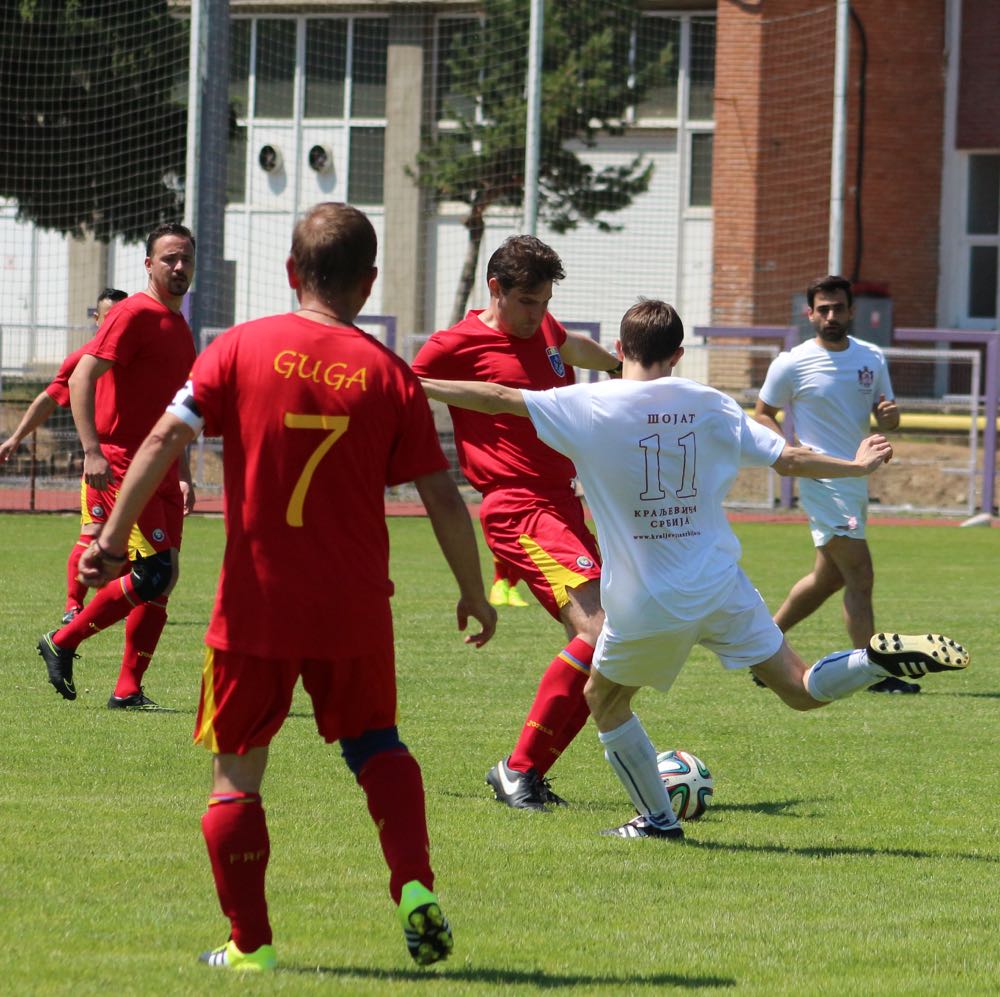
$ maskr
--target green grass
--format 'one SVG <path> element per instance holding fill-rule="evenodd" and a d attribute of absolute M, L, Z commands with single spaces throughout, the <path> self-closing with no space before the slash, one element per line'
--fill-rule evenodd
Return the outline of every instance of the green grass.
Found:
<path fill-rule="evenodd" d="M 549 815 L 512 812 L 491 801 L 482 775 L 512 744 L 541 671 L 561 643 L 559 630 L 540 608 L 504 609 L 495 641 L 478 652 L 464 646 L 454 628 L 454 590 L 425 520 L 391 521 L 403 737 L 423 765 L 438 891 L 456 933 L 455 955 L 439 969 L 419 970 L 409 963 L 388 897 L 384 867 L 360 792 L 336 752 L 316 738 L 307 700 L 300 695 L 273 749 L 264 791 L 272 840 L 269 897 L 282 971 L 248 985 L 255 992 L 492 994 L 567 991 L 583 994 L 647 994 L 692 990 L 770 994 L 996 993 L 1000 974 L 997 929 L 1000 871 L 997 775 L 1000 630 L 996 623 L 998 531 L 874 527 L 877 620 L 897 630 L 940 629 L 968 643 L 974 658 L 968 673 L 926 678 L 921 696 L 904 698 L 866 694 L 807 715 L 795 714 L 699 649 L 668 696 L 642 692 L 636 707 L 659 749 L 686 748 L 706 760 L 716 779 L 715 804 L 682 844 L 602 838 L 595 832 L 628 818 L 630 808 L 589 727 L 555 768 L 555 787 L 573 806 Z M 48 685 L 33 643 L 62 613 L 64 557 L 77 532 L 72 517 L 4 516 L 0 518 L 0 911 L 4 993 L 241 993 L 249 981 L 212 973 L 193 959 L 226 938 L 198 825 L 209 785 L 208 755 L 190 744 L 206 623 L 222 549 L 222 523 L 198 517 L 188 523 L 181 576 L 146 691 L 176 713 L 117 715 L 104 707 L 116 676 L 122 639 L 120 627 L 87 641 L 77 666 L 78 701 L 64 703 Z M 739 525 L 747 570 L 772 606 L 813 560 L 805 525 Z M 793 641 L 807 659 L 845 646 L 839 605 L 830 604 L 794 632 Z"/>

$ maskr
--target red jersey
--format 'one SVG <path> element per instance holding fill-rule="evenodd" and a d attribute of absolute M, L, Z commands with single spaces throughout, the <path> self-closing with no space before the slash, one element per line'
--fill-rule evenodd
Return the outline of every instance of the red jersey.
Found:
<path fill-rule="evenodd" d="M 116 445 L 132 455 L 162 414 L 178 389 L 184 385 L 196 356 L 192 334 L 186 319 L 145 293 L 138 293 L 119 303 L 108 315 L 99 331 L 85 349 L 86 353 L 113 362 L 112 368 L 98 380 L 95 401 L 95 422 L 100 442 Z"/>
<path fill-rule="evenodd" d="M 384 619 L 393 587 L 389 577 L 389 545 L 384 508 L 384 488 L 447 469 L 427 400 L 415 376 L 399 357 L 357 328 L 330 327 L 290 313 L 241 324 L 218 338 L 197 358 L 191 377 L 195 404 L 205 422 L 205 434 L 223 436 L 227 542 L 216 603 L 205 641 L 214 648 L 262 656 L 316 658 L 347 657 L 364 653 Z M 320 633 L 335 634 L 332 643 L 319 640 Z"/>
<path fill-rule="evenodd" d="M 531 339 L 517 339 L 484 324 L 479 317 L 481 311 L 470 311 L 459 324 L 433 334 L 419 351 L 411 366 L 418 375 L 443 380 L 465 380 L 488 381 L 518 388 L 540 390 L 570 384 L 575 380 L 572 368 L 565 365 L 558 349 L 567 338 L 566 330 L 548 313 Z M 468 481 L 483 494 L 497 487 L 526 487 L 564 489 L 576 472 L 571 461 L 540 441 L 530 420 L 512 415 L 491 415 L 450 407 L 460 466 Z"/>
<path fill-rule="evenodd" d="M 87 343 L 70 354 L 65 358 L 52 382 L 45 388 L 45 392 L 61 407 L 70 407 L 70 396 L 68 382 L 81 357 L 90 351 L 91 343 Z"/>

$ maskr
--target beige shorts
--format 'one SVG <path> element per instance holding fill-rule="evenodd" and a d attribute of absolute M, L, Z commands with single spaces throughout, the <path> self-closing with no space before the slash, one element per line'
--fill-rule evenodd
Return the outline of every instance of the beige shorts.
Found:
<path fill-rule="evenodd" d="M 801 506 L 809 517 L 809 525 L 815 547 L 824 547 L 835 537 L 843 537 L 864 540 L 868 506 L 867 480 L 863 479 L 847 479 L 823 480 L 801 479 L 799 483 L 799 494 Z"/>

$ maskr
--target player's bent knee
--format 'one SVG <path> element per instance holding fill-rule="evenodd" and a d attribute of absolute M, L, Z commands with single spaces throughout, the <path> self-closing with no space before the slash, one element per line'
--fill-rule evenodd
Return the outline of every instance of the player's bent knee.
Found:
<path fill-rule="evenodd" d="M 174 564 L 170 551 L 162 551 L 147 557 L 138 557 L 133 565 L 131 576 L 134 592 L 143 602 L 150 602 L 168 593 L 173 586 L 174 578 Z"/>
<path fill-rule="evenodd" d="M 388 751 L 399 750 L 407 751 L 406 746 L 399 738 L 397 726 L 368 731 L 356 738 L 341 738 L 340 744 L 343 757 L 349 769 L 357 777 L 364 766 L 375 755 Z"/>

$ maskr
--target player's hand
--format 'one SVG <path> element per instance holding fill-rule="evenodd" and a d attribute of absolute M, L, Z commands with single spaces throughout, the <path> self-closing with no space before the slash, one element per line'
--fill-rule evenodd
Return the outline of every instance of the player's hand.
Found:
<path fill-rule="evenodd" d="M 114 482 L 114 477 L 109 463 L 102 453 L 85 454 L 84 461 L 83 475 L 86 485 L 98 491 L 107 490 Z"/>
<path fill-rule="evenodd" d="M 0 444 L 0 464 L 6 463 L 16 451 L 19 445 L 18 441 L 14 441 L 12 437 Z"/>
<path fill-rule="evenodd" d="M 870 473 L 882 464 L 890 461 L 893 455 L 892 446 L 886 438 L 880 434 L 873 434 L 862 441 L 855 456 L 855 460 L 863 469 L 865 474 Z"/>
<path fill-rule="evenodd" d="M 92 588 L 98 588 L 122 574 L 122 570 L 127 562 L 127 552 L 118 553 L 102 547 L 96 538 L 83 553 L 78 563 L 78 579 L 84 584 Z"/>
<path fill-rule="evenodd" d="M 180 485 L 183 507 L 183 515 L 188 516 L 194 511 L 196 499 L 195 494 L 195 488 L 192 482 L 181 480 Z"/>
<path fill-rule="evenodd" d="M 899 410 L 894 399 L 887 399 L 882 393 L 875 408 L 875 413 L 876 421 L 880 429 L 889 430 L 897 428 L 899 424 Z"/>
<path fill-rule="evenodd" d="M 496 610 L 489 603 L 484 594 L 474 600 L 460 599 L 456 611 L 458 626 L 459 631 L 466 631 L 470 617 L 476 619 L 482 627 L 479 633 L 466 635 L 463 642 L 479 647 L 488 642 L 496 630 L 497 616 Z"/>

